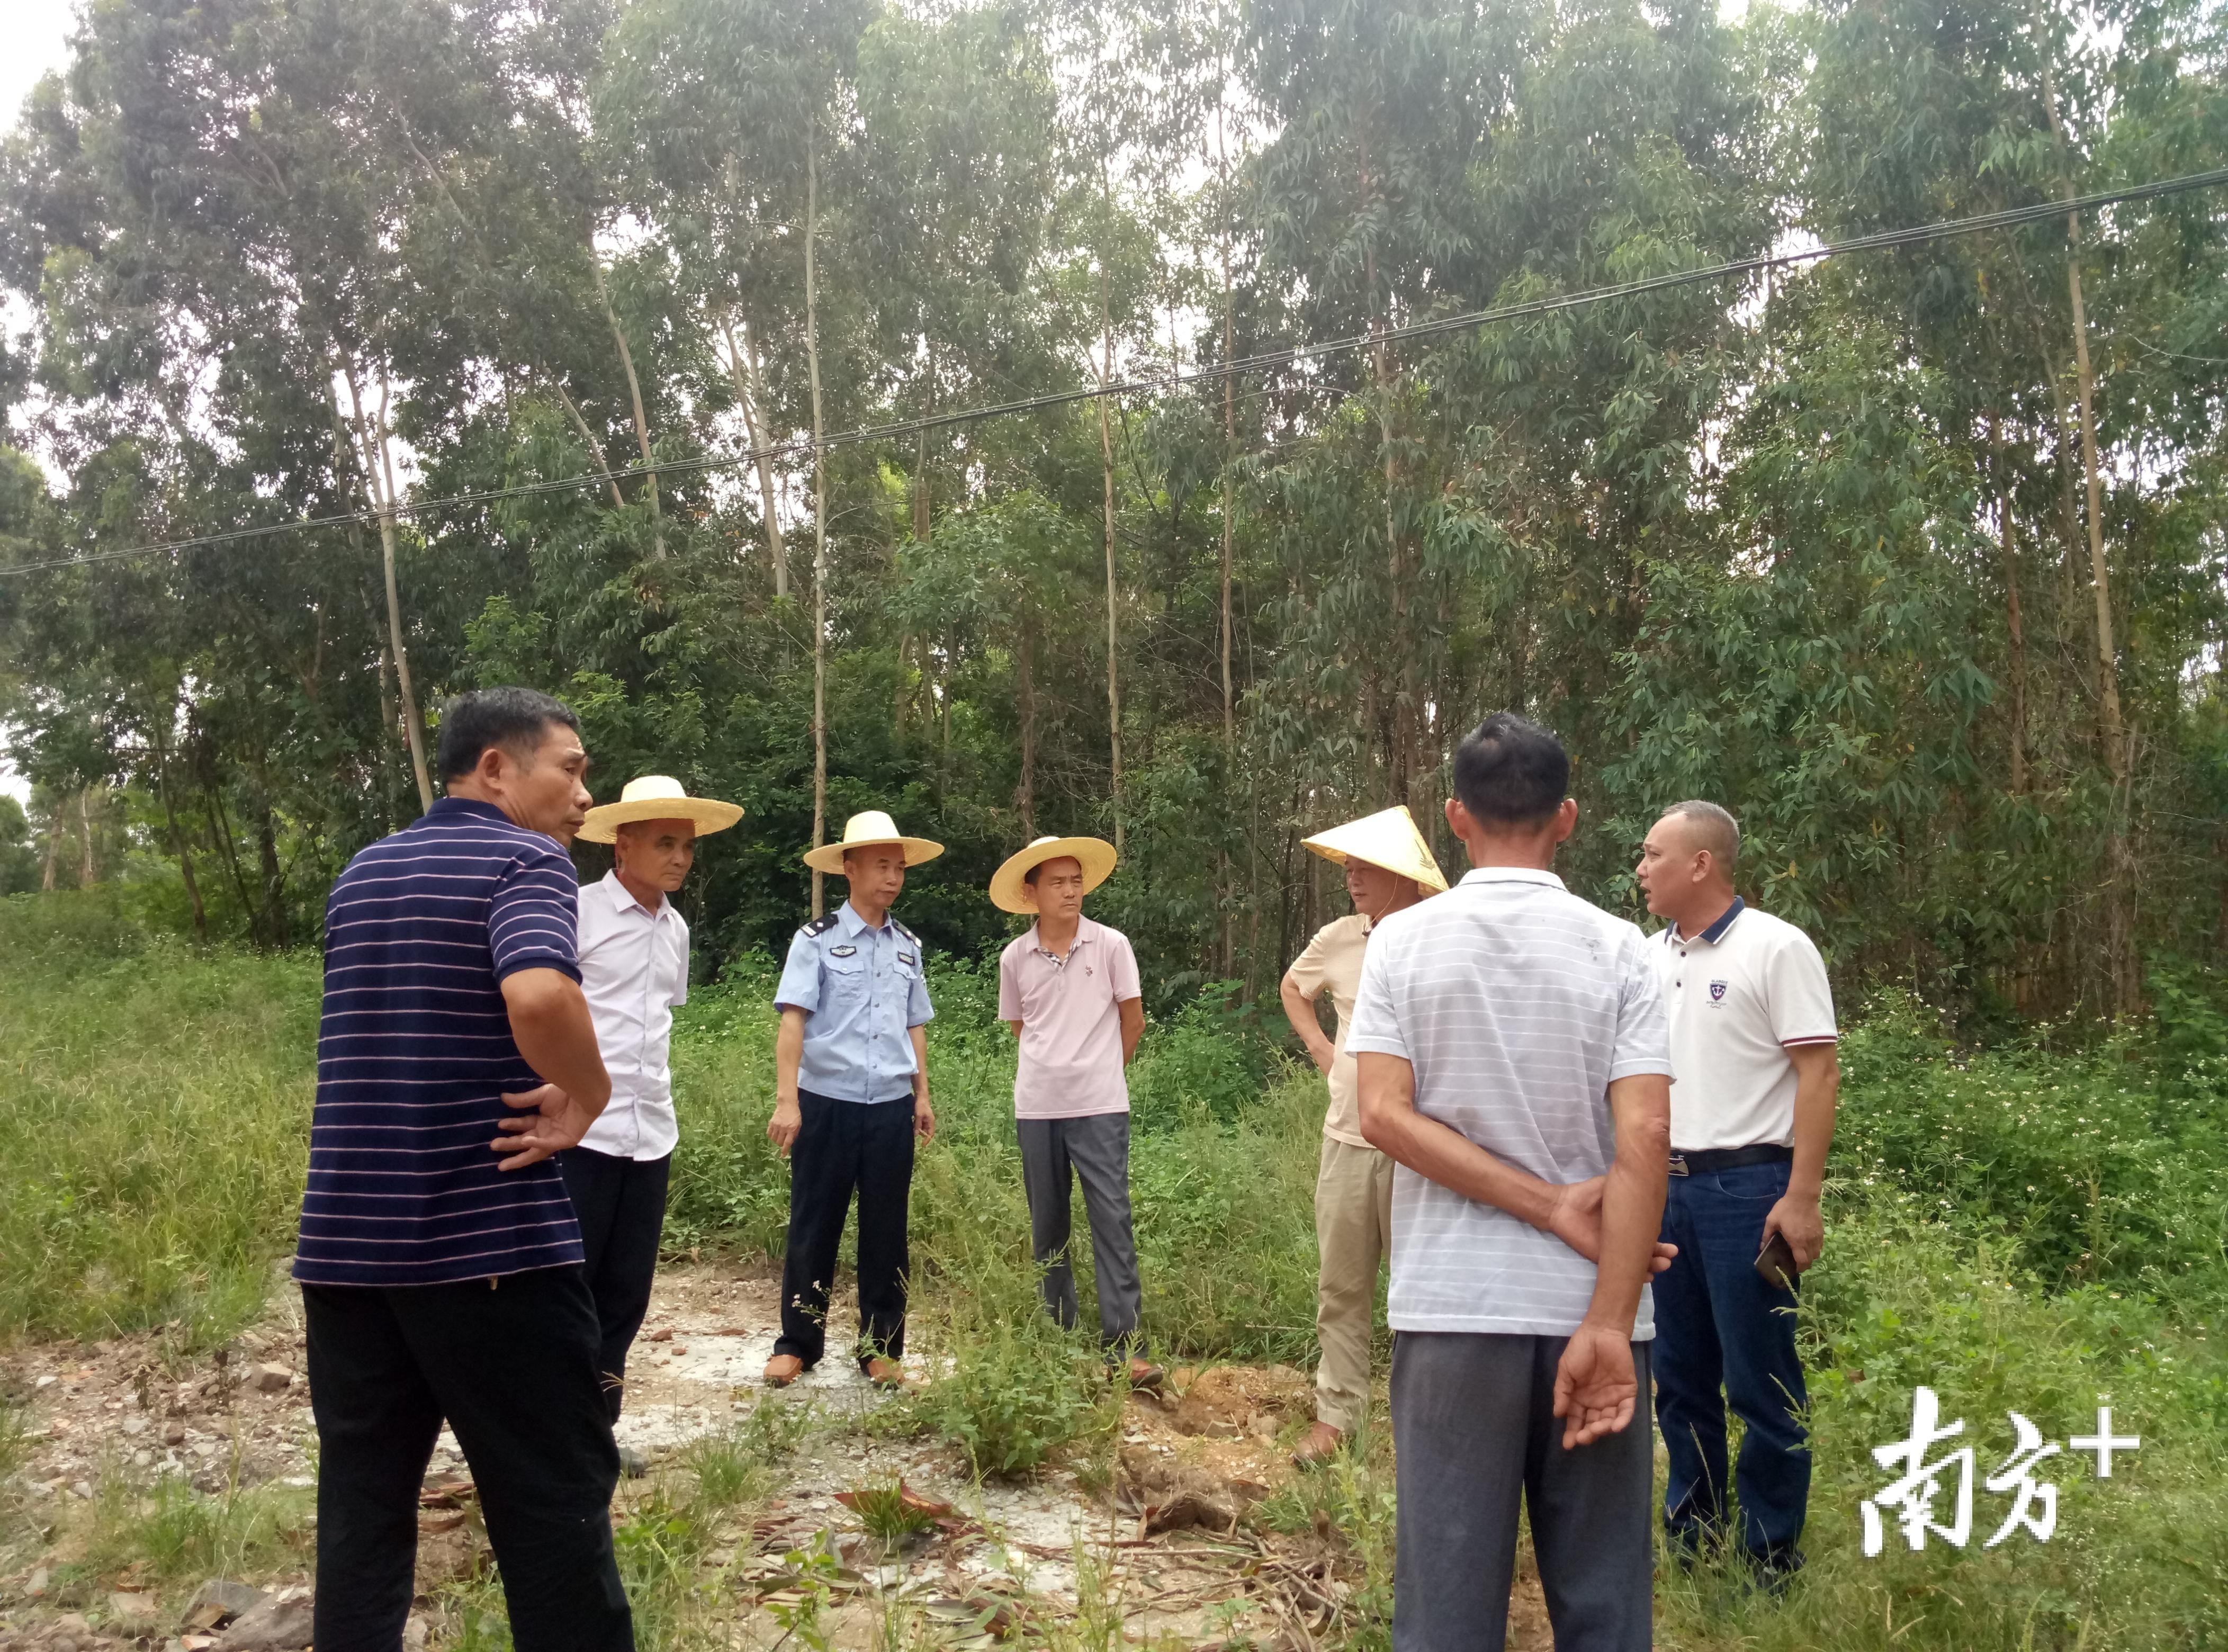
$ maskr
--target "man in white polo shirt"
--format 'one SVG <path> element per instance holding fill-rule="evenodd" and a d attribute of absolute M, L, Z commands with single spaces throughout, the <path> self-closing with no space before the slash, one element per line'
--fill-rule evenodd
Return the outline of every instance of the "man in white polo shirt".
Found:
<path fill-rule="evenodd" d="M 999 972 L 999 1016 L 1021 1041 L 1014 1098 L 1024 1188 L 1046 1308 L 1064 1329 L 1074 1326 L 1079 1306 L 1069 1256 L 1072 1183 L 1080 1181 L 1092 1238 L 1102 1340 L 1111 1359 L 1125 1360 L 1133 1386 L 1156 1387 L 1165 1374 L 1142 1355 L 1142 1299 L 1128 1181 L 1130 1105 L 1125 1073 L 1144 1026 L 1139 970 L 1124 934 L 1082 915 L 1083 899 L 1114 870 L 1113 845 L 1091 837 L 1040 837 L 1007 860 L 990 880 L 991 901 L 1005 912 L 1035 915 L 1036 922 L 1002 950 Z"/>
<path fill-rule="evenodd" d="M 1675 1081 L 1671 1088 L 1671 1177 L 1661 1239 L 1678 1246 L 1678 1258 L 1655 1284 L 1658 1332 L 1655 1363 L 1659 1419 L 1670 1461 L 1663 1519 L 1674 1551 L 1690 1558 L 1709 1544 L 1729 1543 L 1769 1583 L 1798 1569 L 1811 1466 L 1802 1414 L 1807 1395 L 1796 1341 L 1794 1277 L 1816 1258 L 1824 1239 L 1819 1201 L 1838 1096 L 1837 1030 L 1828 976 L 1816 946 L 1797 927 L 1744 904 L 1733 889 L 1739 834 L 1731 813 L 1699 799 L 1674 804 L 1647 835 L 1636 873 L 1650 911 L 1668 921 L 1653 947 L 1668 1008 Z M 1729 1504 L 1725 1401 L 1745 1425 Z"/>
<path fill-rule="evenodd" d="M 1565 752 L 1552 733 L 1505 712 L 1486 719 L 1457 749 L 1447 817 L 1474 868 L 1451 892 L 1389 916 L 1373 931 L 1347 1047 L 1358 1058 L 1362 1134 L 1396 1162 L 1389 1320 L 1396 1335 L 1391 1395 L 1398 1469 L 1394 1652 L 1498 1652 L 1503 1642 L 1521 1505 L 1528 1516 L 1557 1647 L 1565 1652 L 1646 1652 L 1652 1637 L 1649 1289 L 1665 1194 L 1670 1061 L 1661 998 L 1645 938 L 1636 927 L 1569 893 L 1550 867 L 1577 820 Z"/>
<path fill-rule="evenodd" d="M 579 958 L 582 984 L 611 1085 L 611 1100 L 578 1144 L 558 1158 L 581 1229 L 586 1277 L 595 1301 L 600 1340 L 599 1369 L 609 1416 L 615 1424 L 621 1414 L 627 1354 L 650 1305 L 677 1130 L 669 1065 L 673 1009 L 686 1002 L 689 961 L 689 928 L 669 897 L 679 891 L 691 869 L 698 836 L 731 827 L 744 811 L 736 804 L 689 797 L 674 778 L 649 775 L 627 783 L 618 802 L 588 810 L 578 835 L 581 840 L 613 845 L 613 871 L 578 892 Z M 637 1454 L 622 1449 L 625 1468 L 637 1475 L 646 1466 Z"/>

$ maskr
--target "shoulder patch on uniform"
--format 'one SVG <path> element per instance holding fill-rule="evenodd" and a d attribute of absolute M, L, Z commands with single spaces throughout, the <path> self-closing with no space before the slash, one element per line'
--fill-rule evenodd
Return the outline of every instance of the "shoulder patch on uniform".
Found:
<path fill-rule="evenodd" d="M 825 933 L 834 927 L 839 920 L 839 913 L 829 913 L 810 922 L 800 928 L 799 934 L 810 938 L 816 938 Z"/>
<path fill-rule="evenodd" d="M 913 942 L 916 947 L 921 946 L 919 937 L 900 920 L 891 918 L 891 924 L 899 934 Z"/>

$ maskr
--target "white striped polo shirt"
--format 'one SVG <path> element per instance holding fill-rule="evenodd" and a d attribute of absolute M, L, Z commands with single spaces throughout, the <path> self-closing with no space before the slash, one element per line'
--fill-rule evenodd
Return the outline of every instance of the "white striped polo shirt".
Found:
<path fill-rule="evenodd" d="M 1666 1014 L 1648 943 L 1639 928 L 1570 893 L 1552 872 L 1494 867 L 1470 871 L 1450 893 L 1389 916 L 1373 929 L 1347 1048 L 1405 1058 L 1414 1067 L 1416 1107 L 1509 1164 L 1559 1186 L 1605 1174 L 1614 1157 L 1614 1129 L 1606 1088 L 1614 1079 L 1671 1072 Z M 1556 1239 L 1506 1212 L 1467 1198 L 1400 1166 L 1395 1172 L 1389 1321 L 1394 1330 L 1567 1336 L 1580 1325 L 1591 1299 L 1596 1267 Z M 1652 1294 L 1643 1288 L 1633 1338 L 1653 1338 Z"/>

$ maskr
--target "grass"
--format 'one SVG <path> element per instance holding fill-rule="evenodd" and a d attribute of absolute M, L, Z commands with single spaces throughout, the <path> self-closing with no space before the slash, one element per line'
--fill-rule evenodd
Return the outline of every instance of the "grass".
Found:
<path fill-rule="evenodd" d="M 223 1341 L 260 1309 L 273 1263 L 290 1251 L 304 1169 L 318 1001 L 318 970 L 308 957 L 206 956 L 133 925 L 110 890 L 0 900 L 0 1066 L 8 1096 L 0 1115 L 0 1337 L 21 1331 L 94 1337 L 176 1322 L 181 1344 L 194 1348 Z"/>
<path fill-rule="evenodd" d="M 888 1551 L 894 1551 L 908 1540 L 934 1529 L 936 1517 L 908 1499 L 901 1477 L 856 1487 L 849 1493 L 849 1504 L 865 1533 Z"/>
<path fill-rule="evenodd" d="M 1919 1005 L 1883 1000 L 1847 1043 L 1845 1107 L 1829 1191 L 1829 1245 L 1803 1300 L 1816 1462 L 1807 1571 L 1783 1598 L 1761 1596 L 1722 1566 L 1659 1579 L 1658 1642 L 1694 1652 L 2228 1647 L 2228 1024 L 2202 976 L 2175 978 L 2156 1027 L 2086 1046 L 2051 1028 L 1987 1051 L 1955 1047 Z M 310 1094 L 317 982 L 314 959 L 196 951 L 142 930 L 98 892 L 0 905 L 0 1055 L 12 1082 L 0 1116 L 0 1336 L 85 1335 L 166 1324 L 183 1348 L 221 1340 L 256 1311 L 291 1239 Z M 1207 1002 L 1151 1028 L 1136 1073 L 1132 1175 L 1150 1337 L 1171 1357 L 1309 1361 L 1318 1089 Z M 1091 1339 L 1054 1333 L 1038 1310 L 1010 1120 L 1012 1052 L 983 970 L 946 961 L 938 968 L 931 1066 L 941 1131 L 920 1158 L 913 1199 L 917 1341 L 951 1361 L 948 1373 L 876 1421 L 957 1440 L 983 1474 L 1028 1474 L 1055 1452 L 1105 1454 L 1117 1411 Z M 685 1124 L 669 1242 L 737 1253 L 778 1249 L 787 1206 L 786 1171 L 762 1135 L 772 1076 L 770 965 L 746 958 L 682 1013 L 674 1060 Z M 1920 1382 L 1965 1421 L 1984 1477 L 2010 1449 L 2012 1409 L 2061 1444 L 2090 1430 L 2100 1402 L 2144 1443 L 2104 1482 L 2070 1451 L 2042 1465 L 2060 1491 L 2057 1534 L 1982 1549 L 2007 1504 L 1977 1486 L 1972 1543 L 1861 1556 L 1857 1505 L 1884 1482 L 1869 1450 L 1903 1437 Z M 781 1405 L 759 1408 L 731 1437 L 699 1443 L 622 1527 L 622 1556 L 649 1647 L 686 1644 L 716 1615 L 738 1518 L 779 1484 L 781 1461 L 820 1420 Z M 1390 1595 L 1393 1479 L 1383 1436 L 1263 1506 L 1264 1521 L 1324 1534 L 1346 1551 L 1351 1596 L 1341 1642 L 1381 1648 Z M 190 1572 L 216 1553 L 267 1554 L 282 1509 L 104 1485 L 107 1525 L 86 1564 Z M 495 1585 L 483 1578 L 454 1591 L 448 1646 L 507 1645 Z M 1085 1612 L 1056 1638 L 1096 1643 L 1104 1625 Z"/>

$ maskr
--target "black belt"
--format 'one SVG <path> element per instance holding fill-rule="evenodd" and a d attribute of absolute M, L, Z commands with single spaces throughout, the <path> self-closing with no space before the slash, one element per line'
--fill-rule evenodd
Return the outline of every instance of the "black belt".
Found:
<path fill-rule="evenodd" d="M 1786 1145 L 1767 1143 L 1742 1148 L 1684 1152 L 1674 1149 L 1669 1157 L 1669 1174 L 1674 1177 L 1767 1163 L 1792 1163 L 1792 1148 Z"/>

